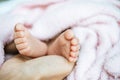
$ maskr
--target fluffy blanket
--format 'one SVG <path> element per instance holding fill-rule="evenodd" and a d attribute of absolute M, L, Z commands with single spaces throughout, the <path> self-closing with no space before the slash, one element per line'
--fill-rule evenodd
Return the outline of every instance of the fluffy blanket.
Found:
<path fill-rule="evenodd" d="M 29 29 L 33 36 L 34 36 L 41 40 L 48 40 L 52 38 L 64 30 L 68 28 L 71 28 L 74 32 L 76 37 L 79 38 L 81 48 L 79 53 L 79 57 L 75 67 L 71 74 L 67 77 L 67 80 L 120 80 L 120 48 L 119 50 L 120 44 L 120 9 L 119 11 L 120 6 L 120 2 L 117 0 L 27 0 L 22 3 L 18 4 L 15 8 L 0 17 L 0 27 L 1 29 L 0 34 L 4 34 L 0 37 L 0 48 L 1 46 L 0 53 L 0 63 L 2 63 L 4 59 L 4 52 L 3 48 L 6 43 L 11 41 L 13 39 L 12 36 L 13 29 L 15 24 L 19 22 L 20 23 L 22 23 Z"/>

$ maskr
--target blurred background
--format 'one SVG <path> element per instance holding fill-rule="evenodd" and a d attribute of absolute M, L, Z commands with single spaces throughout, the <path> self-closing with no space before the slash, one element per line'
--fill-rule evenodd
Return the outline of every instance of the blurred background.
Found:
<path fill-rule="evenodd" d="M 24 0 L 0 0 L 0 15 L 3 14 L 4 14 L 10 10 L 14 7 L 21 2 L 26 1 Z"/>
<path fill-rule="evenodd" d="M 0 2 L 6 1 L 8 0 L 0 0 Z"/>

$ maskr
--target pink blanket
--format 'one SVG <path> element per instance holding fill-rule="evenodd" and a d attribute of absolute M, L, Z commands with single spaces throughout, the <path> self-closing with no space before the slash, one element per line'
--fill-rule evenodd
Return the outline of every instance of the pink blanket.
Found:
<path fill-rule="evenodd" d="M 12 34 L 13 26 L 18 22 L 20 22 L 24 24 L 29 29 L 32 34 L 33 35 L 39 39 L 44 40 L 49 40 L 62 31 L 68 28 L 71 28 L 74 32 L 76 37 L 79 38 L 81 48 L 79 53 L 79 57 L 75 67 L 72 72 L 67 78 L 67 80 L 120 80 L 120 48 L 120 9 L 119 11 L 120 6 L 120 2 L 117 0 L 39 0 L 35 1 L 30 0 L 23 3 L 21 3 L 14 9 L 11 12 L 7 13 L 0 18 L 0 27 L 1 29 L 0 34 L 2 34 L 5 36 L 0 38 L 1 41 L 0 46 L 3 48 L 3 44 L 12 40 L 12 36 L 8 37 Z M 1 61 L 0 63 L 2 63 L 4 59 L 2 58 L 4 58 L 3 54 L 4 54 L 3 50 L 4 49 L 0 49 L 1 53 L 0 52 Z M 1 30 L 6 27 L 9 26 L 7 29 L 6 29 Z"/>

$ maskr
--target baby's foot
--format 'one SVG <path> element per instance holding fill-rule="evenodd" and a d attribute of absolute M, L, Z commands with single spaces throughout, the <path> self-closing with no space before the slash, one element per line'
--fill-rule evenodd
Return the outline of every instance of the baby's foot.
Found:
<path fill-rule="evenodd" d="M 17 24 L 15 27 L 14 36 L 15 39 L 14 40 L 16 47 L 18 50 L 20 54 L 31 57 L 37 57 L 45 55 L 47 52 L 47 45 L 41 41 L 32 36 L 26 28 L 21 24 Z"/>
<path fill-rule="evenodd" d="M 79 51 L 80 47 L 78 43 L 78 39 L 75 38 L 73 32 L 70 30 L 66 30 L 66 31 L 61 34 L 61 35 L 57 37 L 55 41 L 52 42 L 49 46 L 48 50 L 48 54 L 55 54 L 64 56 L 66 58 L 71 62 L 75 62 L 77 59 L 77 58 Z"/>

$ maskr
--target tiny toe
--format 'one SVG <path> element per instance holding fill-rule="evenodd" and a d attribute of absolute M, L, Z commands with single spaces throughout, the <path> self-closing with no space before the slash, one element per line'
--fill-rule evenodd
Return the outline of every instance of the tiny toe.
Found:
<path fill-rule="evenodd" d="M 65 31 L 64 35 L 66 39 L 71 40 L 74 36 L 73 32 L 71 31 L 73 30 L 68 30 L 66 31 Z"/>
<path fill-rule="evenodd" d="M 79 56 L 79 51 L 75 53 L 75 57 L 73 58 L 78 58 Z"/>
<path fill-rule="evenodd" d="M 77 49 L 79 52 L 80 48 L 80 45 L 77 45 Z"/>
<path fill-rule="evenodd" d="M 77 58 L 75 58 L 74 57 L 73 62 L 76 62 L 77 60 Z"/>
<path fill-rule="evenodd" d="M 79 52 L 70 52 L 70 56 L 75 57 L 73 58 L 77 57 Z"/>
<path fill-rule="evenodd" d="M 14 37 L 16 38 L 20 38 L 24 37 L 25 33 L 22 31 L 18 32 L 15 32 Z"/>
<path fill-rule="evenodd" d="M 71 46 L 71 51 L 76 52 L 78 50 L 77 46 Z"/>
<path fill-rule="evenodd" d="M 17 23 L 14 30 L 17 31 L 21 31 L 25 30 L 25 28 L 22 24 L 18 23 L 18 25 Z"/>
<path fill-rule="evenodd" d="M 14 40 L 15 44 L 18 44 L 26 42 L 26 38 L 18 38 Z"/>
<path fill-rule="evenodd" d="M 71 40 L 71 44 L 73 45 L 77 45 L 78 43 L 78 39 L 75 38 Z"/>
<path fill-rule="evenodd" d="M 76 56 L 75 52 L 70 52 L 70 56 L 75 57 Z"/>
<path fill-rule="evenodd" d="M 69 57 L 69 61 L 72 62 L 74 62 L 74 58 L 73 57 Z"/>

